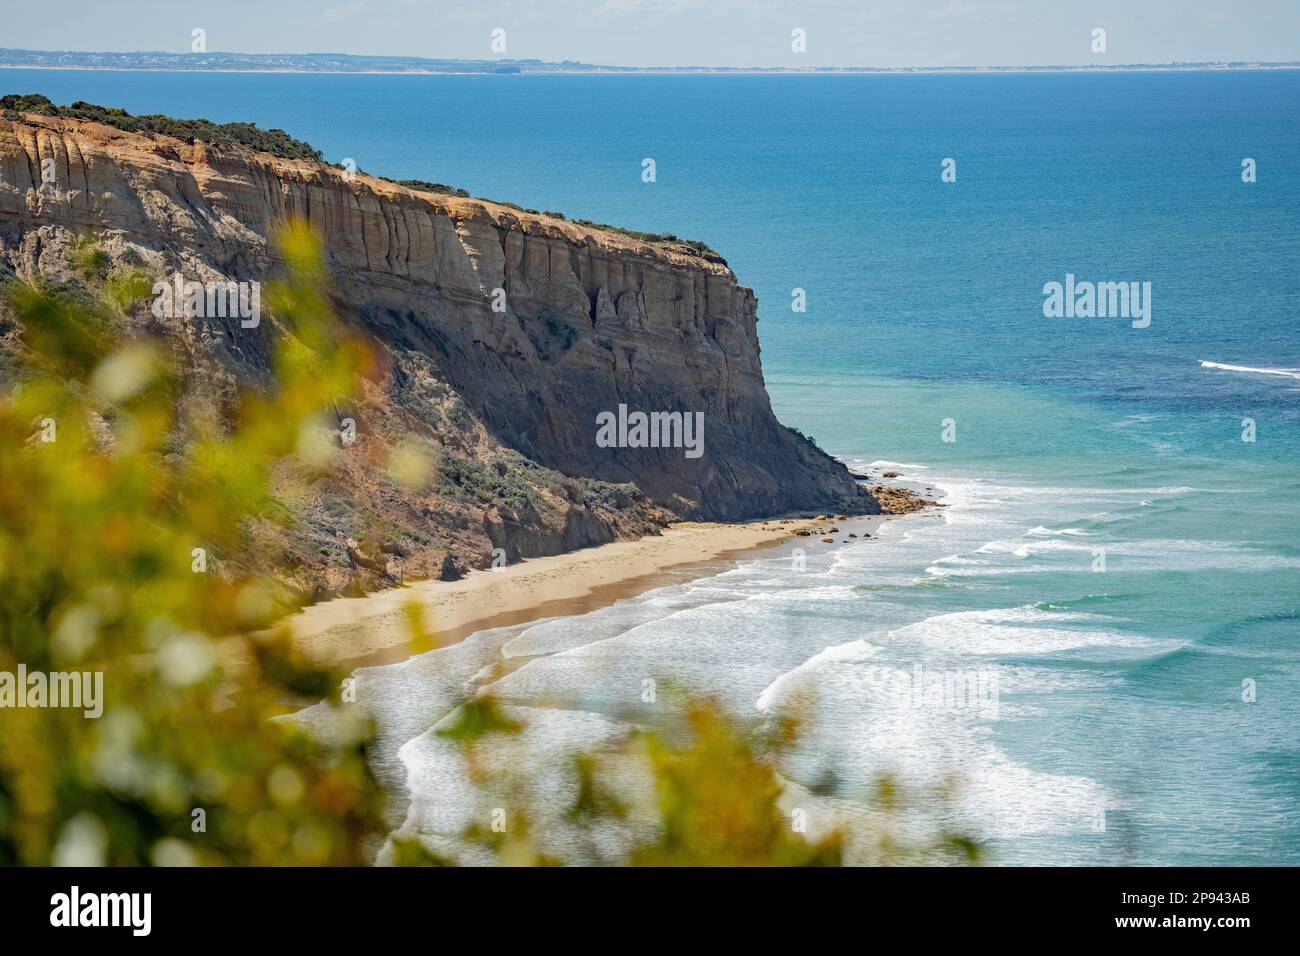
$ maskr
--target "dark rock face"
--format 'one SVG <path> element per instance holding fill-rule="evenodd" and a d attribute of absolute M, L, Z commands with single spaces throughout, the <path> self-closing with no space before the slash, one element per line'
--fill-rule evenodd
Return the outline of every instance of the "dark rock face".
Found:
<path fill-rule="evenodd" d="M 463 495 L 468 513 L 446 520 L 438 500 L 410 503 L 412 528 L 432 520 L 462 565 L 484 564 L 489 544 L 522 554 L 547 553 L 644 533 L 669 516 L 729 520 L 813 509 L 877 513 L 880 507 L 839 464 L 780 425 L 771 411 L 759 360 L 755 297 L 716 256 L 678 244 L 647 244 L 619 234 L 478 200 L 424 193 L 317 163 L 124 132 L 91 123 L 27 115 L 16 121 L 0 119 L 0 270 L 57 279 L 67 277 L 69 248 L 77 231 L 94 230 L 111 264 L 138 264 L 160 278 L 178 271 L 198 281 L 270 279 L 279 267 L 271 239 L 286 217 L 304 218 L 319 232 L 328 253 L 339 312 L 373 341 L 384 367 L 357 414 L 359 433 L 380 444 L 416 436 L 443 451 L 495 469 L 497 479 L 550 488 L 528 507 L 500 507 L 472 488 Z M 275 326 L 241 329 L 237 319 L 189 319 L 163 331 L 181 341 L 218 401 L 234 401 L 239 388 L 265 380 Z M 698 458 L 679 448 L 599 446 L 597 417 L 627 411 L 703 413 L 703 444 Z M 560 488 L 552 474 L 636 486 L 647 497 L 603 487 Z M 56 182 L 42 182 L 42 161 L 53 158 Z"/>

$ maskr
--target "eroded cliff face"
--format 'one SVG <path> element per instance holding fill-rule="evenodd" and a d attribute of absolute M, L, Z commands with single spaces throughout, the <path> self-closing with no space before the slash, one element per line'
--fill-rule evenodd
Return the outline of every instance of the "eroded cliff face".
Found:
<path fill-rule="evenodd" d="M 0 122 L 0 273 L 59 280 L 69 278 L 69 251 L 78 233 L 94 233 L 111 266 L 137 266 L 160 278 L 178 271 L 188 280 L 266 281 L 279 267 L 272 239 L 290 216 L 309 221 L 327 249 L 340 314 L 370 337 L 385 360 L 355 417 L 362 435 L 381 445 L 414 433 L 447 452 L 512 475 L 550 474 L 635 485 L 650 501 L 627 489 L 562 490 L 553 515 L 545 507 L 498 507 L 475 492 L 464 516 L 473 533 L 440 535 L 455 564 L 483 564 L 487 543 L 507 548 L 512 559 L 645 532 L 666 516 L 733 519 L 800 511 L 876 511 L 874 499 L 859 490 L 844 468 L 777 423 L 762 383 L 754 296 L 716 256 L 681 245 L 653 244 L 480 200 L 419 192 L 321 164 L 120 131 L 88 122 L 25 115 Z M 166 326 L 220 401 L 236 402 L 238 389 L 265 379 L 275 323 L 241 329 L 238 318 L 190 318 Z M 627 411 L 703 413 L 704 435 L 700 457 L 688 457 L 683 448 L 600 447 L 596 416 Z M 438 498 L 407 503 L 414 514 L 407 529 L 448 530 Z"/>

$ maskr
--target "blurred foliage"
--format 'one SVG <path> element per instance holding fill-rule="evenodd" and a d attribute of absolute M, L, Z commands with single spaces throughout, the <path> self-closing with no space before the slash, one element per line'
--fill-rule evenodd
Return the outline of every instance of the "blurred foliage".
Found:
<path fill-rule="evenodd" d="M 280 335 L 274 390 L 243 396 L 237 422 L 183 419 L 182 384 L 166 343 L 128 334 L 126 315 L 150 286 L 136 275 L 116 275 L 104 284 L 98 302 L 23 283 L 9 289 L 9 307 L 21 325 L 21 361 L 14 384 L 0 402 L 0 672 L 103 671 L 103 716 L 88 720 L 80 709 L 0 709 L 0 864 L 45 864 L 71 860 L 108 863 L 339 864 L 363 862 L 382 832 L 380 799 L 364 759 L 365 728 L 358 721 L 350 742 L 328 754 L 288 723 L 271 720 L 287 697 L 330 694 L 339 677 L 306 665 L 272 622 L 280 610 L 266 581 L 218 572 L 225 556 L 239 551 L 243 523 L 270 510 L 268 467 L 295 450 L 301 428 L 351 391 L 367 356 L 342 334 L 322 297 L 324 270 L 308 232 L 291 228 L 282 241 L 288 276 L 270 295 Z M 72 248 L 73 263 L 94 275 L 107 267 L 96 245 L 83 241 Z M 258 632 L 240 647 L 217 638 Z"/>
<path fill-rule="evenodd" d="M 955 782 L 932 792 L 906 791 L 886 775 L 878 779 L 867 800 L 842 800 L 785 783 L 774 769 L 801 738 L 798 717 L 780 717 L 766 733 L 740 726 L 717 702 L 675 694 L 662 700 L 661 717 L 649 724 L 625 713 L 626 732 L 603 744 L 547 757 L 541 769 L 530 750 L 541 742 L 529 737 L 524 708 L 513 710 L 486 696 L 464 703 L 438 725 L 437 735 L 454 740 L 460 749 L 461 775 L 475 787 L 470 822 L 460 833 L 443 832 L 439 820 L 421 820 L 419 812 L 391 836 L 380 861 L 400 865 L 452 865 L 457 862 L 491 862 L 513 865 L 733 866 L 949 865 L 980 863 L 982 846 L 954 829 L 946 815 L 954 804 Z"/>
<path fill-rule="evenodd" d="M 167 343 L 133 332 L 130 320 L 152 285 L 143 273 L 116 272 L 93 240 L 74 243 L 69 259 L 96 296 L 14 282 L 7 291 L 8 307 L 20 324 L 19 362 L 0 407 L 0 672 L 103 672 L 103 716 L 62 708 L 0 708 L 0 864 L 348 865 L 373 862 L 390 829 L 383 794 L 366 759 L 372 731 L 361 707 L 338 693 L 343 676 L 305 661 L 281 621 L 287 608 L 271 581 L 240 569 L 248 523 L 287 520 L 272 496 L 272 471 L 287 458 L 325 472 L 319 434 L 329 411 L 356 398 L 358 377 L 371 369 L 369 353 L 332 317 L 320 249 L 306 227 L 290 226 L 280 239 L 286 274 L 265 295 L 276 340 L 271 388 L 241 394 L 237 412 L 227 416 L 185 401 L 184 366 Z M 771 756 L 797 738 L 793 723 L 781 723 L 765 754 L 714 705 L 683 701 L 681 727 L 632 729 L 618 745 L 575 756 L 563 768 L 572 800 L 560 819 L 542 817 L 509 755 L 527 734 L 527 722 L 485 696 L 464 703 L 439 725 L 438 737 L 462 754 L 466 777 L 503 816 L 478 815 L 459 837 L 475 860 L 511 865 L 582 863 L 650 865 L 837 865 L 845 859 L 846 834 L 833 826 L 812 837 L 793 824 Z M 447 864 L 465 859 L 402 832 L 389 839 L 382 859 L 399 864 Z M 278 715 L 315 699 L 330 711 L 328 746 Z M 943 861 L 973 862 L 979 851 L 968 839 L 944 837 L 937 849 Z M 885 832 L 876 834 L 872 862 L 909 861 L 909 851 Z M 407 619 L 413 645 L 432 644 L 414 604 Z"/>
<path fill-rule="evenodd" d="M 769 764 L 757 760 L 747 740 L 730 727 L 717 708 L 695 703 L 686 710 L 691 734 L 688 747 L 672 747 L 652 733 L 646 736 L 645 745 L 657 783 L 657 796 L 663 825 L 654 843 L 635 852 L 631 861 L 638 865 L 837 866 L 842 859 L 842 835 L 836 830 L 814 843 L 803 838 L 776 805 L 783 789 Z"/>

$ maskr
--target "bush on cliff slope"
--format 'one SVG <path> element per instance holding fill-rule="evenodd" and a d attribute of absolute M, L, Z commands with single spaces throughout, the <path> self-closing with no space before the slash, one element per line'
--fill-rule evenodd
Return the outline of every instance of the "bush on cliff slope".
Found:
<path fill-rule="evenodd" d="M 98 122 L 128 132 L 164 134 L 189 142 L 197 140 L 219 145 L 239 146 L 286 158 L 321 161 L 323 155 L 309 144 L 291 137 L 281 129 L 263 130 L 250 123 L 217 124 L 207 119 L 179 119 L 159 114 L 134 116 L 124 110 L 78 101 L 68 106 L 59 106 L 41 94 L 12 94 L 0 97 L 0 109 L 17 113 L 29 113 Z"/>

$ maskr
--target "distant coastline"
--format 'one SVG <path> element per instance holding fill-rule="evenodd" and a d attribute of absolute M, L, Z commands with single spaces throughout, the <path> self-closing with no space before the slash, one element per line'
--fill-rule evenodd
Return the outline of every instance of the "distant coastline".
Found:
<path fill-rule="evenodd" d="M 211 53 L 48 51 L 0 48 L 0 69 L 94 70 L 168 72 L 298 73 L 404 75 L 628 75 L 653 74 L 724 75 L 854 75 L 1071 73 L 1251 71 L 1300 69 L 1300 61 L 1278 62 L 1255 61 L 1014 66 L 832 67 L 718 67 L 700 66 L 670 67 L 601 65 L 575 61 L 546 61 L 535 59 L 477 59 L 376 56 L 326 53 L 282 54 Z"/>

